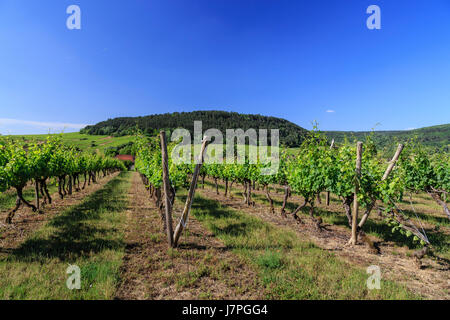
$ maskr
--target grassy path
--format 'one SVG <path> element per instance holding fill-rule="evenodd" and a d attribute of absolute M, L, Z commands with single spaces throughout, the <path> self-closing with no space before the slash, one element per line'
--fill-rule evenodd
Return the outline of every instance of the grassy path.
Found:
<path fill-rule="evenodd" d="M 123 240 L 126 217 L 125 212 L 128 206 L 127 193 L 130 183 L 130 173 L 124 172 L 107 183 L 104 187 L 90 195 L 80 204 L 67 209 L 59 215 L 55 217 L 5 257 L 0 258 L 0 299 L 111 299 L 114 295 L 119 275 L 119 269 L 123 259 L 125 245 Z M 81 290 L 69 290 L 66 286 L 66 281 L 69 276 L 66 271 L 69 264 L 79 266 L 81 270 Z"/>
<path fill-rule="evenodd" d="M 406 286 L 413 292 L 432 299 L 448 299 L 450 293 L 448 284 L 450 280 L 448 271 L 449 265 L 444 261 L 437 261 L 433 259 L 425 259 L 426 267 L 418 270 L 413 258 L 404 253 L 400 252 L 400 248 L 385 244 L 381 245 L 381 254 L 374 254 L 365 244 L 350 248 L 345 246 L 350 236 L 349 231 L 341 227 L 327 224 L 323 231 L 319 233 L 308 217 L 302 217 L 304 224 L 298 224 L 291 218 L 283 218 L 279 213 L 271 214 L 268 204 L 258 202 L 255 207 L 248 207 L 242 202 L 242 198 L 236 196 L 232 199 L 223 197 L 223 193 L 217 196 L 214 188 L 199 189 L 199 194 L 205 197 L 219 202 L 223 208 L 237 211 L 264 221 L 273 226 L 287 229 L 294 233 L 298 239 L 308 240 L 327 252 L 332 252 L 340 259 L 357 268 L 363 270 L 371 265 L 378 265 L 382 272 L 383 277 L 402 284 Z"/>
<path fill-rule="evenodd" d="M 116 299 L 257 299 L 263 298 L 263 291 L 258 282 L 256 272 L 228 249 L 221 241 L 217 239 L 198 222 L 190 218 L 187 231 L 181 236 L 179 249 L 169 249 L 159 213 L 137 173 L 133 173 L 132 184 L 129 192 L 130 206 L 128 213 L 125 239 L 126 245 L 126 252 L 121 270 L 121 280 L 116 295 Z M 181 211 L 182 203 L 176 200 L 174 213 L 176 218 Z"/>
<path fill-rule="evenodd" d="M 414 206 L 420 221 L 415 218 L 415 214 L 407 209 L 409 204 L 403 203 L 398 206 L 407 213 L 416 224 L 418 226 L 423 225 L 429 239 L 433 246 L 434 252 L 444 259 L 450 260 L 450 225 L 446 217 L 439 217 L 441 214 L 440 209 L 430 200 L 423 199 L 424 195 L 417 195 L 413 198 Z M 414 251 L 422 246 L 412 243 L 412 237 L 408 238 L 398 233 L 392 233 L 392 227 L 390 227 L 378 216 L 376 212 L 373 212 L 364 227 L 365 232 L 375 241 L 381 242 L 387 244 L 400 254 L 411 256 Z M 323 219 L 323 223 L 330 224 L 333 230 L 340 233 L 349 233 L 350 229 L 341 202 L 335 195 L 331 195 L 330 205 L 326 207 L 324 194 L 322 194 L 322 204 L 315 203 L 315 214 Z M 292 212 L 300 205 L 304 203 L 304 199 L 301 196 L 293 194 L 288 200 L 286 208 L 286 212 Z M 262 190 L 252 190 L 252 199 L 259 205 L 267 208 L 269 205 L 267 198 Z M 284 196 L 281 189 L 277 189 L 278 193 L 272 191 L 271 195 L 278 216 L 279 214 Z M 234 185 L 231 191 L 234 197 L 242 199 L 242 187 Z M 309 219 L 308 206 L 298 213 L 303 218 Z M 212 181 L 206 181 L 207 190 L 216 189 Z M 220 196 L 224 194 L 224 185 L 219 183 Z"/>
<path fill-rule="evenodd" d="M 97 183 L 93 183 L 84 189 L 77 192 L 75 191 L 71 196 L 67 195 L 64 199 L 60 199 L 57 194 L 53 195 L 52 205 L 48 204 L 43 208 L 44 214 L 38 214 L 34 212 L 29 208 L 25 208 L 22 206 L 16 214 L 11 225 L 3 223 L 6 216 L 7 212 L 0 214 L 0 257 L 11 252 L 15 249 L 26 239 L 48 221 L 61 212 L 72 206 L 77 205 L 87 197 L 87 196 L 100 189 L 109 181 L 115 177 L 118 173 L 115 173 L 104 178 L 99 179 Z"/>
<path fill-rule="evenodd" d="M 368 276 L 365 271 L 339 259 L 332 253 L 318 247 L 312 242 L 299 238 L 297 234 L 288 228 L 274 225 L 266 222 L 261 219 L 225 206 L 218 201 L 197 195 L 192 208 L 192 214 L 230 249 L 258 272 L 261 287 L 265 292 L 265 298 L 270 299 L 411 299 L 418 298 L 403 286 L 387 280 L 381 279 L 381 290 L 368 290 L 366 284 Z"/>

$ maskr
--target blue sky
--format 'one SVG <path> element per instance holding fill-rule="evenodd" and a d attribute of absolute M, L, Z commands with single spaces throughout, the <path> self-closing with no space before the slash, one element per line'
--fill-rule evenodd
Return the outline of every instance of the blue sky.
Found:
<path fill-rule="evenodd" d="M 51 130 L 77 131 L 81 126 L 120 116 L 137 116 L 178 111 L 207 110 L 225 110 L 282 117 L 308 129 L 315 119 L 322 130 L 370 130 L 378 123 L 377 130 L 414 128 L 450 122 L 450 2 L 446 0 L 397 0 L 393 1 L 337 0 L 294 1 L 290 0 L 165 0 L 157 1 L 49 0 L 39 1 L 17 0 L 0 0 L 0 134 L 45 133 Z M 80 5 L 82 30 L 67 30 L 66 25 L 66 8 L 73 4 Z M 369 30 L 366 26 L 366 9 L 371 3 L 381 7 L 381 30 Z"/>

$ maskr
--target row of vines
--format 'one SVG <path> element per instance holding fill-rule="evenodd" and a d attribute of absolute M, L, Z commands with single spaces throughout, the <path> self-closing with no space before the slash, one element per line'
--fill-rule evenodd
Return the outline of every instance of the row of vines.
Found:
<path fill-rule="evenodd" d="M 101 175 L 105 176 L 119 170 L 126 169 L 121 161 L 114 159 L 92 154 L 83 153 L 70 146 L 63 145 L 60 137 L 49 136 L 45 142 L 41 143 L 28 144 L 7 139 L 0 141 L 0 193 L 9 190 L 17 194 L 16 206 L 7 214 L 6 223 L 11 224 L 15 214 L 22 204 L 29 207 L 35 212 L 44 213 L 41 209 L 47 203 L 52 204 L 52 199 L 48 189 L 48 183 L 58 184 L 58 194 L 62 200 L 67 194 L 72 195 L 73 190 L 78 191 L 85 188 L 87 184 L 94 183 Z M 31 183 L 35 187 L 35 204 L 31 203 L 24 198 L 23 193 L 24 188 Z M 80 176 L 84 177 L 83 185 L 80 184 Z M 39 202 L 42 197 L 43 203 Z"/>
<path fill-rule="evenodd" d="M 440 205 L 444 214 L 450 219 L 447 196 L 450 185 L 450 156 L 445 153 L 430 154 L 419 144 L 412 139 L 406 146 L 399 144 L 396 153 L 386 158 L 386 155 L 378 151 L 370 136 L 362 143 L 355 144 L 347 142 L 337 146 L 330 142 L 320 132 L 312 131 L 296 154 L 290 154 L 285 150 L 281 150 L 277 174 L 267 175 L 261 174 L 263 169 L 270 167 L 271 163 L 249 163 L 248 159 L 242 163 L 222 161 L 223 163 L 204 163 L 196 160 L 193 164 L 177 164 L 170 156 L 178 142 L 169 143 L 166 148 L 166 137 L 150 138 L 138 135 L 135 143 L 136 153 L 136 168 L 159 209 L 166 228 L 171 232 L 171 219 L 165 206 L 172 207 L 175 200 L 176 190 L 183 188 L 195 189 L 198 175 L 204 180 L 206 176 L 215 182 L 216 190 L 219 194 L 218 180 L 224 181 L 225 197 L 234 183 L 242 186 L 243 201 L 250 206 L 255 204 L 252 198 L 252 189 L 258 188 L 264 190 L 273 214 L 277 211 L 270 193 L 270 187 L 284 187 L 284 200 L 279 212 L 285 216 L 289 214 L 299 223 L 303 223 L 297 213 L 307 205 L 310 217 L 320 231 L 322 219 L 316 216 L 315 203 L 320 200 L 319 194 L 326 192 L 328 202 L 330 192 L 341 199 L 344 212 L 352 229 L 352 237 L 348 244 L 355 244 L 358 236 L 364 236 L 363 227 L 373 211 L 377 211 L 394 231 L 413 238 L 413 241 L 428 247 L 430 243 L 424 230 L 417 226 L 407 214 L 398 208 L 397 204 L 408 194 L 425 192 Z M 293 193 L 300 195 L 305 199 L 304 203 L 292 212 L 286 212 L 286 202 Z M 167 172 L 167 186 L 165 186 L 164 168 Z M 364 210 L 358 222 L 358 209 Z M 181 220 L 179 225 L 186 225 L 187 219 Z M 190 207 L 192 199 L 187 199 L 186 206 Z M 200 160 L 205 153 L 200 152 Z"/>

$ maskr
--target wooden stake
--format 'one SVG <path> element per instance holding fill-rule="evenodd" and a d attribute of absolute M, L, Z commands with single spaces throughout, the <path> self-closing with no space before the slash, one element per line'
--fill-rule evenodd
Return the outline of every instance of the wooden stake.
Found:
<path fill-rule="evenodd" d="M 207 145 L 209 142 L 207 137 L 204 137 L 201 148 L 199 158 L 194 171 L 188 194 L 186 201 L 181 218 L 175 230 L 174 235 L 174 241 L 173 246 L 176 247 L 183 230 L 186 227 L 189 214 L 195 193 L 197 183 L 200 170 L 203 164 L 204 156 L 206 149 Z"/>
<path fill-rule="evenodd" d="M 357 197 L 359 190 L 359 180 L 361 173 L 361 166 L 362 146 L 362 142 L 357 142 L 357 146 L 356 169 L 355 189 L 353 205 L 354 204 L 353 210 L 352 223 L 352 236 L 349 242 L 350 244 L 355 245 L 356 245 L 357 241 L 357 226 L 358 212 L 359 206 Z"/>
<path fill-rule="evenodd" d="M 173 236 L 172 215 L 171 213 L 172 209 L 172 205 L 169 198 L 170 186 L 168 166 L 168 158 L 167 151 L 166 138 L 165 131 L 161 131 L 160 134 L 161 145 L 162 159 L 163 183 L 165 203 L 165 218 L 167 237 L 169 246 L 173 248 Z"/>
<path fill-rule="evenodd" d="M 403 144 L 399 144 L 395 154 L 391 161 L 390 162 L 381 180 L 382 181 L 386 180 L 389 175 L 393 169 L 395 165 L 398 160 L 401 153 L 404 147 L 404 145 Z M 370 213 L 375 204 L 374 200 L 366 211 L 358 225 L 359 230 L 363 225 L 364 225 L 367 220 Z"/>
<path fill-rule="evenodd" d="M 326 206 L 329 206 L 330 202 L 330 191 L 326 191 Z M 330 146 L 330 149 L 333 149 L 335 144 L 335 140 L 333 138 Z"/>
<path fill-rule="evenodd" d="M 404 147 L 404 145 L 403 144 L 399 144 L 395 154 L 391 161 L 390 162 L 381 180 L 384 181 L 388 177 L 395 165 Z"/>
<path fill-rule="evenodd" d="M 330 149 L 333 149 L 335 145 L 335 139 L 332 139 L 331 146 L 330 144 Z"/>

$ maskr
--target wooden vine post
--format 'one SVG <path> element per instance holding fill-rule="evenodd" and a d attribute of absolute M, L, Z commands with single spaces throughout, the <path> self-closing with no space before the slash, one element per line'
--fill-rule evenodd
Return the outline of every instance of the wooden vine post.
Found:
<path fill-rule="evenodd" d="M 329 206 L 330 204 L 330 191 L 326 191 L 326 206 Z M 331 151 L 333 149 L 335 144 L 335 140 L 333 138 L 330 146 Z"/>
<path fill-rule="evenodd" d="M 189 190 L 185 205 L 179 222 L 175 230 L 174 235 L 174 241 L 173 246 L 176 247 L 183 230 L 187 224 L 189 214 L 194 197 L 197 183 L 199 174 L 204 160 L 204 154 L 206 150 L 207 145 L 209 141 L 207 137 L 203 139 L 199 156 L 193 175 Z"/>
<path fill-rule="evenodd" d="M 349 242 L 352 245 L 356 245 L 357 241 L 358 212 L 359 206 L 357 196 L 358 196 L 359 188 L 359 180 L 361 173 L 361 168 L 362 146 L 362 142 L 358 141 L 357 144 L 356 170 L 355 189 L 354 196 L 354 200 L 352 223 L 352 234 L 351 238 Z"/>
<path fill-rule="evenodd" d="M 168 159 L 166 139 L 165 131 L 161 131 L 160 134 L 161 145 L 162 159 L 163 183 L 165 203 L 165 224 L 167 235 L 168 243 L 170 247 L 173 247 L 173 242 L 172 209 L 172 205 L 169 198 L 170 186 L 168 164 Z"/>
<path fill-rule="evenodd" d="M 386 180 L 389 175 L 393 169 L 395 165 L 398 160 L 401 153 L 404 147 L 404 145 L 403 144 L 399 144 L 397 149 L 385 172 L 381 180 L 382 181 Z M 363 216 L 358 226 L 358 230 L 359 228 L 360 230 L 367 220 L 370 213 L 375 204 L 375 201 L 372 201 L 371 205 L 369 207 L 366 211 L 366 212 Z"/>
<path fill-rule="evenodd" d="M 383 181 L 386 180 L 389 175 L 394 167 L 396 163 L 399 158 L 400 154 L 402 151 L 404 147 L 404 145 L 403 144 L 399 144 L 395 154 L 391 161 L 390 162 L 381 180 Z"/>

